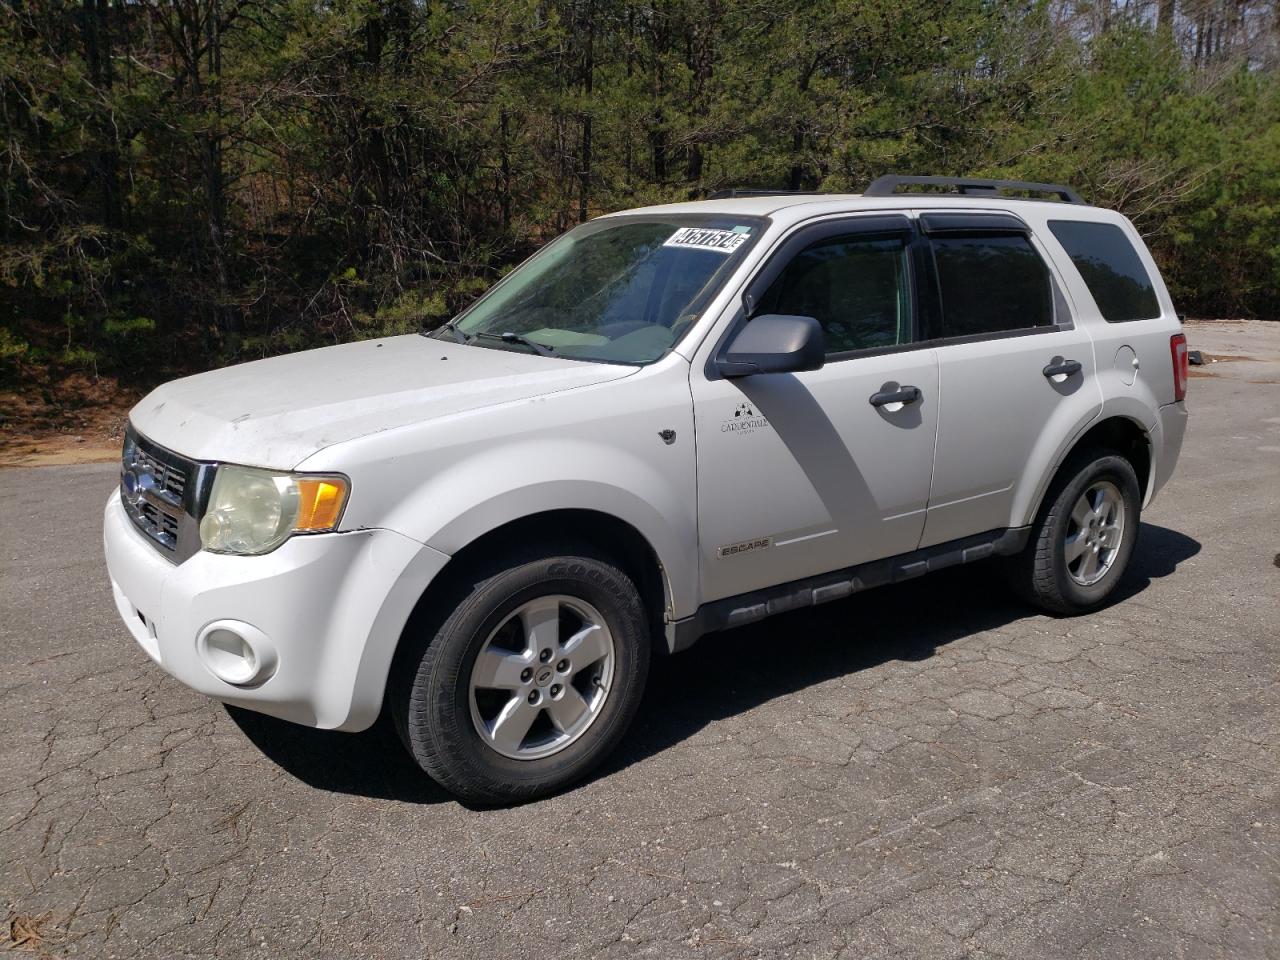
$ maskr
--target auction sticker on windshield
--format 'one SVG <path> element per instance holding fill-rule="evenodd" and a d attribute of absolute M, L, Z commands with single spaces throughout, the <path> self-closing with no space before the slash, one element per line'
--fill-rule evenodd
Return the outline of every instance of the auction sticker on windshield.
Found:
<path fill-rule="evenodd" d="M 678 230 L 664 242 L 664 246 L 689 248 L 715 251 L 728 254 L 733 252 L 748 239 L 748 233 L 728 230 L 687 227 Z"/>

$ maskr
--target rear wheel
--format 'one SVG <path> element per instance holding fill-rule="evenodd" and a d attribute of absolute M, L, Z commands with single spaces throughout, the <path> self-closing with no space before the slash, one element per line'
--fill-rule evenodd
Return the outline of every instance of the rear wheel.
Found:
<path fill-rule="evenodd" d="M 648 670 L 650 642 L 643 603 L 633 582 L 610 560 L 585 547 L 567 549 L 560 555 L 530 559 L 515 557 L 471 576 L 462 597 L 431 637 L 417 637 L 417 648 L 398 665 L 402 675 L 391 705 L 400 735 L 420 766 L 440 784 L 464 799 L 487 804 L 526 800 L 558 790 L 583 777 L 617 745 L 638 708 Z"/>
<path fill-rule="evenodd" d="M 1141 498 L 1135 471 L 1127 459 L 1111 451 L 1093 450 L 1074 455 L 1061 468 L 1034 523 L 1028 546 L 1008 563 L 1014 585 L 1025 598 L 1051 612 L 1069 614 L 1085 612 L 1103 603 L 1121 579 L 1135 547 L 1140 520 Z"/>

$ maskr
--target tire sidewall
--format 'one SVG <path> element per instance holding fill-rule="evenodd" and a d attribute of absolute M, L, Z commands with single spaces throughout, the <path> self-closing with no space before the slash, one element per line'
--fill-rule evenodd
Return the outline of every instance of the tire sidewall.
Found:
<path fill-rule="evenodd" d="M 1137 543 L 1140 524 L 1141 498 L 1137 479 L 1131 464 L 1121 456 L 1109 453 L 1098 456 L 1083 466 L 1067 484 L 1059 495 L 1050 532 L 1053 545 L 1053 572 L 1060 594 L 1079 608 L 1094 607 L 1104 602 L 1124 575 Z M 1124 529 L 1118 553 L 1105 575 L 1095 583 L 1087 586 L 1077 583 L 1069 572 L 1063 544 L 1070 526 L 1072 508 L 1087 489 L 1100 480 L 1109 480 L 1120 491 L 1125 511 Z"/>
<path fill-rule="evenodd" d="M 613 749 L 633 718 L 649 669 L 649 640 L 643 606 L 632 582 L 612 564 L 588 556 L 565 556 L 527 562 L 496 574 L 478 585 L 447 619 L 424 653 L 414 685 L 423 695 L 416 697 L 407 717 L 412 750 L 419 761 L 449 787 L 477 799 L 518 798 L 548 792 L 583 776 Z M 519 760 L 503 756 L 488 746 L 475 729 L 470 710 L 470 679 L 474 662 L 489 636 L 521 605 L 538 596 L 561 594 L 583 600 L 601 612 L 613 637 L 615 662 L 610 690 L 600 714 L 577 740 L 554 755 L 536 760 Z M 417 745 L 429 740 L 429 756 L 423 756 Z M 453 775 L 440 777 L 442 764 Z"/>

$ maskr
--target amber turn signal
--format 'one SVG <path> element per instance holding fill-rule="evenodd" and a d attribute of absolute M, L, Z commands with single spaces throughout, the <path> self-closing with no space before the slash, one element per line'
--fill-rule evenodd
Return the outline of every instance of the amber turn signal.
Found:
<path fill-rule="evenodd" d="M 299 495 L 299 508 L 294 530 L 299 531 L 316 531 L 332 529 L 336 526 L 347 496 L 347 485 L 343 479 L 336 477 L 296 477 L 294 481 Z"/>

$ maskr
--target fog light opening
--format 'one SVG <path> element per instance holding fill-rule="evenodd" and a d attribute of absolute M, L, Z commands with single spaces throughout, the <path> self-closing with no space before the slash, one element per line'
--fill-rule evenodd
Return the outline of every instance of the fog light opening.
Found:
<path fill-rule="evenodd" d="M 219 680 L 235 686 L 248 686 L 263 682 L 273 674 L 277 665 L 276 650 L 264 633 L 248 623 L 223 620 L 209 624 L 201 632 L 197 640 L 197 650 L 204 665 Z"/>

